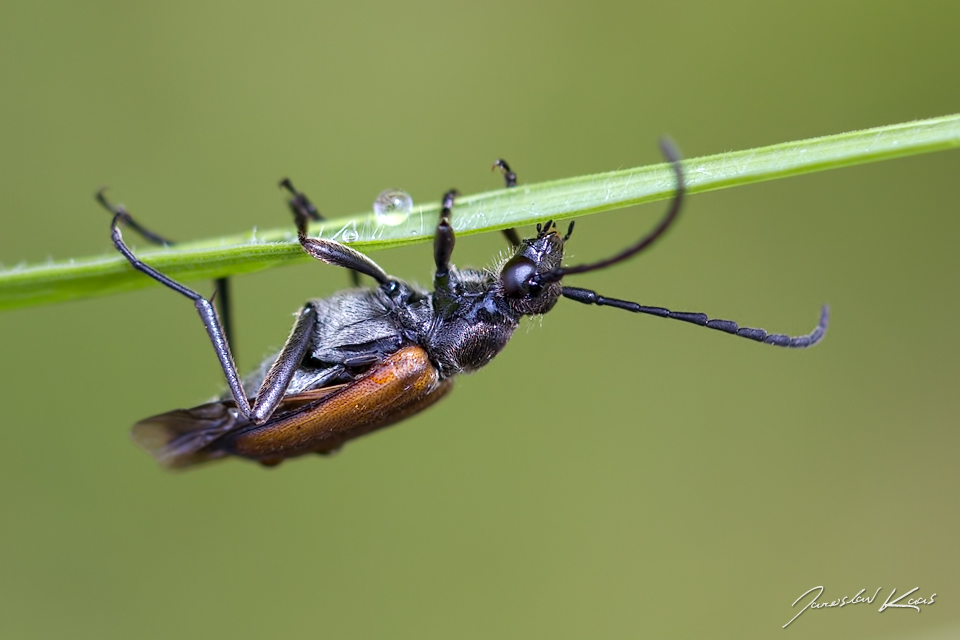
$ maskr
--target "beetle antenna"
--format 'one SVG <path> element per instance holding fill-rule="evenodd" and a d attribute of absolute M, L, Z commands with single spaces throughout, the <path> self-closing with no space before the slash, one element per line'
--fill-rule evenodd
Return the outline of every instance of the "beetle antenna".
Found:
<path fill-rule="evenodd" d="M 599 306 L 608 306 L 633 312 L 647 314 L 691 323 L 771 345 L 792 348 L 805 348 L 813 346 L 822 340 L 826 333 L 829 321 L 829 308 L 826 304 L 822 308 L 818 326 L 809 334 L 793 337 L 783 334 L 769 334 L 764 329 L 741 327 L 734 321 L 709 318 L 705 313 L 675 312 L 664 308 L 644 306 L 634 302 L 604 297 L 591 290 L 572 287 L 562 287 L 562 296 L 586 304 L 593 304 Z"/>
<path fill-rule="evenodd" d="M 680 211 L 685 191 L 685 183 L 678 150 L 672 141 L 664 135 L 660 140 L 661 151 L 671 165 L 676 177 L 676 187 L 673 199 L 666 213 L 657 227 L 635 244 L 609 258 L 595 262 L 571 267 L 557 268 L 540 276 L 537 280 L 542 284 L 558 281 L 568 275 L 584 273 L 605 268 L 630 258 L 648 247 L 661 236 L 662 236 L 677 218 Z"/>

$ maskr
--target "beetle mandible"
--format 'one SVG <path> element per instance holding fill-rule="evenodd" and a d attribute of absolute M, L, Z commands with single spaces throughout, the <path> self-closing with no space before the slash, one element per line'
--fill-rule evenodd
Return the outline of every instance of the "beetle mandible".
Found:
<path fill-rule="evenodd" d="M 358 273 L 374 279 L 376 287 L 356 287 L 304 304 L 282 349 L 248 376 L 240 377 L 230 349 L 230 321 L 227 280 L 216 280 L 218 313 L 211 301 L 139 260 L 125 244 L 119 227 L 123 223 L 153 243 L 170 243 L 137 223 L 122 205 L 110 205 L 102 191 L 96 197 L 113 215 L 111 230 L 113 245 L 134 268 L 193 301 L 205 327 L 226 378 L 228 391 L 217 401 L 148 418 L 133 427 L 134 440 L 167 467 L 181 467 L 234 455 L 272 466 L 287 458 L 310 453 L 329 454 L 354 438 L 395 423 L 429 407 L 450 391 L 454 376 L 482 368 L 504 348 L 522 318 L 550 312 L 560 298 L 689 322 L 777 347 L 807 348 L 821 341 L 827 329 L 828 308 L 824 305 L 818 325 L 810 334 L 794 337 L 741 326 L 732 321 L 712 319 L 701 313 L 676 312 L 600 295 L 592 290 L 562 285 L 563 278 L 612 266 L 645 250 L 677 220 L 686 190 L 679 154 L 665 138 L 660 145 L 676 176 L 675 193 L 665 215 L 651 232 L 612 257 L 576 266 L 562 266 L 564 246 L 573 231 L 573 222 L 562 237 L 551 221 L 537 227 L 537 236 L 522 240 L 514 229 L 503 230 L 514 251 L 499 270 L 456 269 L 450 262 L 456 238 L 450 222 L 457 190 L 445 193 L 434 239 L 435 274 L 431 293 L 392 277 L 365 255 L 341 243 L 307 236 L 308 221 L 322 219 L 315 206 L 286 179 L 280 183 L 290 194 L 288 204 L 295 217 L 299 243 L 310 257 L 351 270 L 355 285 L 359 285 Z M 493 165 L 502 171 L 507 188 L 516 186 L 516 176 L 504 160 Z"/>

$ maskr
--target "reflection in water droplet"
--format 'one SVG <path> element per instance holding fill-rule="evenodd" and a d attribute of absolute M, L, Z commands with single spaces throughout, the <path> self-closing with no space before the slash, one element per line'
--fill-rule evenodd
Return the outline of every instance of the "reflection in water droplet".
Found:
<path fill-rule="evenodd" d="M 396 226 L 406 221 L 413 209 L 413 201 L 411 196 L 402 190 L 394 189 L 386 189 L 378 195 L 373 204 L 374 211 L 377 222 L 389 226 Z"/>
<path fill-rule="evenodd" d="M 347 243 L 356 242 L 359 238 L 359 233 L 354 229 L 347 229 L 342 232 L 341 238 L 342 242 Z"/>

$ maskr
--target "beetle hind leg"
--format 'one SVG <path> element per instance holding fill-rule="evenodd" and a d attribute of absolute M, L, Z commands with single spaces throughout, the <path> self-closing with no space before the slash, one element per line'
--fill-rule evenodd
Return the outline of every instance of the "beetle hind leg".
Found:
<path fill-rule="evenodd" d="M 164 246 L 175 246 L 175 242 L 151 231 L 139 223 L 127 210 L 122 204 L 113 204 L 105 197 L 105 188 L 99 190 L 96 195 L 97 202 L 115 216 L 115 220 L 122 223 L 139 234 L 143 239 L 155 245 Z M 215 289 L 213 299 L 217 307 L 222 323 L 225 336 L 231 344 L 236 344 L 233 328 L 231 295 L 228 276 L 214 279 Z"/>
<path fill-rule="evenodd" d="M 223 325 L 212 303 L 197 292 L 169 277 L 137 258 L 123 240 L 120 224 L 132 220 L 130 215 L 122 206 L 112 207 L 101 192 L 98 196 L 98 200 L 114 213 L 111 225 L 111 239 L 117 251 L 123 255 L 134 269 L 191 300 L 202 320 L 226 378 L 228 385 L 240 411 L 246 416 L 250 415 L 249 401 L 243 391 L 242 382 L 235 363 Z"/>

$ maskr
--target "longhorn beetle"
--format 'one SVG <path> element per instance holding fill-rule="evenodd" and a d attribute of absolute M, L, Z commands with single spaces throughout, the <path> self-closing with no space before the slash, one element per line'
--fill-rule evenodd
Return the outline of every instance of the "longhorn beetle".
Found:
<path fill-rule="evenodd" d="M 456 269 L 450 262 L 455 242 L 451 221 L 456 189 L 445 193 L 434 239 L 435 270 L 432 293 L 393 278 L 367 256 L 339 242 L 307 236 L 308 220 L 322 218 L 314 205 L 286 179 L 279 184 L 291 194 L 287 204 L 294 215 L 301 247 L 313 258 L 373 278 L 376 287 L 356 287 L 304 304 L 282 349 L 245 378 L 239 374 L 230 350 L 226 279 L 217 280 L 219 315 L 209 300 L 138 259 L 123 241 L 120 228 L 123 222 L 150 242 L 168 242 L 139 225 L 122 205 L 111 205 L 100 191 L 98 199 L 112 214 L 112 243 L 134 268 L 194 302 L 227 380 L 228 390 L 220 400 L 147 418 L 133 427 L 133 439 L 166 466 L 181 467 L 233 455 L 273 466 L 287 458 L 309 453 L 330 454 L 351 439 L 393 424 L 429 407 L 450 392 L 455 375 L 479 370 L 503 349 L 523 317 L 549 312 L 561 297 L 578 302 L 684 321 L 774 346 L 806 349 L 822 340 L 827 328 L 828 308 L 824 305 L 818 326 L 808 335 L 793 337 L 740 326 L 733 321 L 710 319 L 703 313 L 676 312 L 600 295 L 592 290 L 562 285 L 565 278 L 612 266 L 636 255 L 662 236 L 678 217 L 685 192 L 684 177 L 678 154 L 670 142 L 662 139 L 661 147 L 675 174 L 676 190 L 667 211 L 657 226 L 637 242 L 609 258 L 575 266 L 562 266 L 563 252 L 574 225 L 562 237 L 551 221 L 539 226 L 534 238 L 521 239 L 514 229 L 503 230 L 514 252 L 498 270 Z M 493 166 L 501 170 L 507 188 L 516 186 L 516 174 L 500 159 Z"/>

